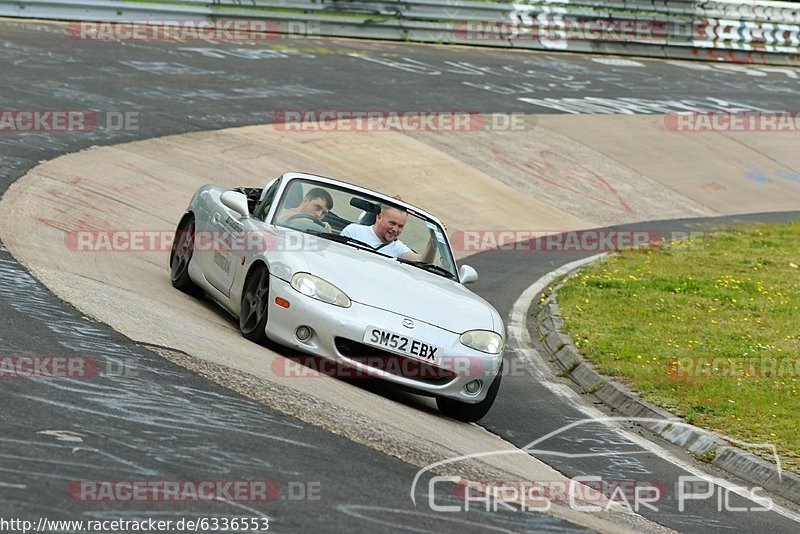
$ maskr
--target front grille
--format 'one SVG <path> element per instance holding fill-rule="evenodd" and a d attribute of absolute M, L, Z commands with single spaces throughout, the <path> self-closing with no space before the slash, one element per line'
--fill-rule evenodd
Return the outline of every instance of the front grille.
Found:
<path fill-rule="evenodd" d="M 335 337 L 335 345 L 340 354 L 350 360 L 394 375 L 433 385 L 445 385 L 456 378 L 457 374 L 452 371 L 431 365 L 419 360 L 390 352 L 341 337 Z"/>

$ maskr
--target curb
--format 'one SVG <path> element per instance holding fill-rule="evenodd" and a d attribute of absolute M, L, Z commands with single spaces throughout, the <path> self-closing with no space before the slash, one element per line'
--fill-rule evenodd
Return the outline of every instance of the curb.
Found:
<path fill-rule="evenodd" d="M 568 337 L 559 332 L 564 323 L 555 297 L 563 284 L 559 282 L 544 301 L 539 301 L 540 292 L 535 296 L 529 317 L 533 319 L 532 332 L 536 334 L 546 359 L 560 370 L 562 375 L 571 379 L 586 394 L 593 394 L 611 409 L 629 417 L 639 417 L 666 420 L 658 423 L 638 423 L 666 440 L 681 447 L 693 455 L 715 454 L 709 463 L 737 477 L 800 505 L 800 477 L 731 444 L 718 434 L 683 423 L 680 418 L 652 404 L 640 399 L 639 395 L 617 381 L 598 372 L 592 364 L 584 358 Z M 567 273 L 567 277 L 578 271 L 578 266 Z"/>

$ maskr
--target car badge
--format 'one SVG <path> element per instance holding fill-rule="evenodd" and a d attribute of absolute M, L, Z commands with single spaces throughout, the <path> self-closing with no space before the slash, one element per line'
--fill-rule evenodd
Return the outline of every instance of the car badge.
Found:
<path fill-rule="evenodd" d="M 412 329 L 414 328 L 414 323 L 411 319 L 407 318 L 404 318 L 402 321 L 402 325 L 407 328 Z"/>

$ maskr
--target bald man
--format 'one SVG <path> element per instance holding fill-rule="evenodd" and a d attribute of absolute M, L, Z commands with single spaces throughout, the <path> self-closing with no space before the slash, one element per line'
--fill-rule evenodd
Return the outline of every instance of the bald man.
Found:
<path fill-rule="evenodd" d="M 415 261 L 430 261 L 437 250 L 432 239 L 423 254 L 416 253 L 399 239 L 405 227 L 409 215 L 406 211 L 383 204 L 380 212 L 376 217 L 375 223 L 371 225 L 348 224 L 340 234 L 363 242 L 371 246 L 381 253 L 392 257 Z"/>

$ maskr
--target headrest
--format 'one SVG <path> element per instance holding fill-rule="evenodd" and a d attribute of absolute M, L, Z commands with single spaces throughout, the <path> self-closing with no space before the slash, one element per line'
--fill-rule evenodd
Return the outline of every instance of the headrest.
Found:
<path fill-rule="evenodd" d="M 304 196 L 303 191 L 302 184 L 296 180 L 291 183 L 287 192 L 283 206 L 284 209 L 289 208 L 295 208 L 299 206 L 302 202 Z"/>

